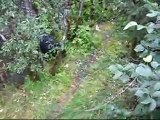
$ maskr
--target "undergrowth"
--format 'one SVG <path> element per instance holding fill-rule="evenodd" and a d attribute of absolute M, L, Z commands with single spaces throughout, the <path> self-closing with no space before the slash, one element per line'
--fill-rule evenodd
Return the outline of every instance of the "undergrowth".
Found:
<path fill-rule="evenodd" d="M 60 118 L 98 118 L 116 118 L 118 115 L 123 117 L 129 114 L 125 110 L 121 110 L 113 112 L 114 108 L 118 107 L 113 105 L 109 106 L 105 104 L 105 100 L 109 97 L 116 93 L 122 86 L 118 81 L 112 81 L 110 73 L 107 68 L 110 64 L 118 61 L 125 62 L 123 57 L 126 52 L 123 48 L 122 44 L 116 40 L 110 40 L 102 44 L 102 39 L 101 41 L 102 36 L 98 36 L 89 28 L 83 26 L 79 28 L 75 42 L 71 43 L 67 45 L 67 56 L 61 66 L 58 70 L 58 72 L 54 77 L 44 71 L 40 75 L 41 81 L 34 82 L 26 78 L 26 81 L 22 90 L 18 90 L 13 87 L 9 87 L 4 90 L 0 95 L 4 97 L 0 98 L 1 105 L 0 114 L 0 119 L 9 118 L 7 119 L 13 118 L 17 119 L 28 118 L 33 118 L 44 119 L 50 110 L 54 109 L 57 103 L 56 102 L 59 97 L 68 90 L 71 83 L 73 79 L 74 72 L 77 68 L 76 61 L 81 60 L 85 57 L 85 55 L 89 54 L 92 50 L 101 48 L 103 54 L 99 61 L 95 64 L 88 70 L 89 74 L 87 76 L 83 81 L 78 91 L 75 95 L 71 102 L 66 106 L 64 112 Z M 117 101 L 122 98 L 120 98 L 115 100 Z M 123 104 L 118 106 L 124 106 Z M 113 113 L 116 116 L 112 116 Z"/>
<path fill-rule="evenodd" d="M 71 79 L 70 75 L 68 75 L 65 71 L 61 71 L 54 76 L 52 76 L 46 73 L 41 73 L 41 80 L 36 82 L 34 82 L 30 80 L 27 79 L 24 85 L 24 90 L 17 90 L 13 87 L 11 88 L 8 86 L 11 89 L 9 90 L 7 88 L 2 92 L 1 93 L 2 97 L 1 98 L 1 103 L 3 103 L 1 107 L 0 117 L 1 119 L 8 118 L 8 119 L 13 118 L 17 119 L 26 118 L 45 118 L 46 113 L 48 110 L 48 106 L 52 105 L 56 99 L 61 93 L 65 92 L 69 85 L 70 85 Z M 6 94 L 7 98 L 5 100 L 5 96 Z M 10 91 L 14 91 L 12 92 L 8 92 Z M 9 97 L 8 95 L 9 93 Z"/>

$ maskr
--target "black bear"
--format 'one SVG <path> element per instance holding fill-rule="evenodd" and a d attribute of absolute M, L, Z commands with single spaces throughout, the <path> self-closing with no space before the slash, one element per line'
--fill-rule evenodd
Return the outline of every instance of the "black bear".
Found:
<path fill-rule="evenodd" d="M 40 51 L 45 54 L 45 53 L 54 52 L 55 53 L 58 49 L 62 48 L 61 47 L 60 43 L 57 42 L 53 36 L 47 34 L 43 34 L 42 36 L 41 34 L 40 41 Z"/>
<path fill-rule="evenodd" d="M 64 46 L 64 43 L 62 42 L 57 42 L 56 39 L 52 36 L 48 34 L 44 34 L 40 36 L 40 50 L 43 54 L 48 53 L 49 57 L 55 57 L 56 56 L 58 51 L 61 51 L 62 55 L 62 57 L 65 57 L 66 56 L 66 52 L 62 46 Z"/>
<path fill-rule="evenodd" d="M 60 42 L 57 42 L 55 38 L 50 35 L 46 34 L 43 34 L 40 39 L 40 50 L 43 54 L 48 53 L 49 53 L 49 55 L 46 59 L 46 57 L 44 57 L 44 59 L 42 58 L 42 64 L 43 66 L 43 62 L 45 58 L 46 61 L 50 60 L 47 58 L 54 57 L 55 57 L 55 59 L 52 64 L 49 71 L 52 75 L 55 75 L 56 71 L 58 68 L 58 67 L 62 61 L 62 60 L 66 55 L 66 51 L 64 49 L 64 41 Z"/>

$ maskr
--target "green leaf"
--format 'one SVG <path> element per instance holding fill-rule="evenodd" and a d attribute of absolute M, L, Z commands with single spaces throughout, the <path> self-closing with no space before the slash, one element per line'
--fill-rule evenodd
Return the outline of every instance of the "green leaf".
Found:
<path fill-rule="evenodd" d="M 160 63 L 160 55 L 158 54 L 157 53 L 154 57 L 155 61 L 158 61 L 156 62 Z"/>
<path fill-rule="evenodd" d="M 119 78 L 122 82 L 123 80 L 123 83 L 125 83 L 129 81 L 130 79 L 128 75 L 124 74 L 119 77 Z"/>
<path fill-rule="evenodd" d="M 141 52 L 145 50 L 145 48 L 141 45 L 137 45 L 134 50 L 137 52 Z"/>
<path fill-rule="evenodd" d="M 115 64 L 117 65 L 111 65 L 109 68 L 110 71 L 115 74 L 122 70 L 123 68 L 123 66 L 119 64 Z"/>
<path fill-rule="evenodd" d="M 160 90 L 160 82 L 157 82 L 154 86 L 154 90 L 157 90 L 155 91 Z"/>
<path fill-rule="evenodd" d="M 146 88 L 142 88 L 143 92 L 147 94 L 149 94 L 149 90 Z"/>
<path fill-rule="evenodd" d="M 149 77 L 152 76 L 153 73 L 152 72 L 150 68 L 151 67 L 149 67 L 145 65 L 142 65 L 136 68 L 136 73 L 140 75 L 145 77 Z"/>
<path fill-rule="evenodd" d="M 137 30 L 140 30 L 146 28 L 145 26 L 141 25 L 137 25 Z"/>
<path fill-rule="evenodd" d="M 116 64 L 117 68 L 120 70 L 124 69 L 123 68 L 123 66 L 119 64 Z"/>
<path fill-rule="evenodd" d="M 138 89 L 135 94 L 136 96 L 141 97 L 145 94 L 144 93 L 141 89 Z"/>
<path fill-rule="evenodd" d="M 151 112 L 151 111 L 155 110 L 155 109 L 157 105 L 156 106 L 156 101 L 153 99 L 151 99 L 151 103 L 149 107 L 149 111 Z"/>
<path fill-rule="evenodd" d="M 153 97 L 160 97 L 160 91 L 157 91 L 153 93 Z"/>
<path fill-rule="evenodd" d="M 38 51 L 36 50 L 31 51 L 35 54 L 38 54 Z"/>
<path fill-rule="evenodd" d="M 132 21 L 130 22 L 125 26 L 123 30 L 127 30 L 129 28 L 133 26 L 137 26 L 138 24 L 136 23 L 138 22 Z"/>
<path fill-rule="evenodd" d="M 160 64 L 158 62 L 154 61 L 152 61 L 151 64 L 152 67 L 156 69 Z"/>
<path fill-rule="evenodd" d="M 160 39 L 159 38 L 155 38 L 154 42 L 153 40 L 152 42 L 150 46 L 150 47 L 155 49 L 159 49 L 160 47 L 159 42 L 160 44 Z"/>
<path fill-rule="evenodd" d="M 141 115 L 142 117 L 143 113 L 144 108 L 142 104 L 138 104 L 135 109 L 135 114 L 139 116 Z"/>
<path fill-rule="evenodd" d="M 148 33 L 151 33 L 155 30 L 152 28 L 148 27 L 146 28 Z"/>
<path fill-rule="evenodd" d="M 128 63 L 130 64 L 127 64 L 123 70 L 128 71 L 132 71 L 136 68 L 136 64 L 132 63 Z"/>
<path fill-rule="evenodd" d="M 113 79 L 119 79 L 123 74 L 123 73 L 119 71 L 114 75 Z"/>
<path fill-rule="evenodd" d="M 138 56 L 141 58 L 145 57 L 146 56 L 147 56 L 149 51 L 146 49 Z"/>
<path fill-rule="evenodd" d="M 154 30 L 155 23 L 154 25 L 154 23 L 150 23 L 148 27 L 146 27 L 148 33 L 152 33 Z"/>
<path fill-rule="evenodd" d="M 120 71 L 118 69 L 115 65 L 111 65 L 109 68 L 109 69 L 112 73 L 116 73 Z"/>
<path fill-rule="evenodd" d="M 147 90 L 148 86 L 151 86 L 152 85 L 150 81 L 145 80 L 142 84 L 141 87 L 143 90 L 144 91 L 148 93 L 149 93 L 148 88 Z"/>
<path fill-rule="evenodd" d="M 160 12 L 156 11 L 151 10 L 151 13 L 149 13 L 145 16 L 150 17 L 156 17 L 159 13 Z"/>
<path fill-rule="evenodd" d="M 142 100 L 141 104 L 145 104 L 146 105 L 152 102 L 152 99 L 150 97 L 146 98 L 143 102 Z"/>
<path fill-rule="evenodd" d="M 138 77 L 140 75 L 135 72 L 132 72 L 131 77 L 132 78 Z"/>

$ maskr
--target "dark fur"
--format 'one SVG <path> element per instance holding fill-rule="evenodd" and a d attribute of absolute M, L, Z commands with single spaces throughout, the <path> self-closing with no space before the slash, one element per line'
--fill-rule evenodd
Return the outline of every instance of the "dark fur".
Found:
<path fill-rule="evenodd" d="M 56 42 L 55 38 L 50 35 L 46 34 L 45 34 L 41 36 L 40 41 L 40 49 L 43 54 L 44 52 L 44 54 L 57 49 L 60 48 L 60 43 Z"/>

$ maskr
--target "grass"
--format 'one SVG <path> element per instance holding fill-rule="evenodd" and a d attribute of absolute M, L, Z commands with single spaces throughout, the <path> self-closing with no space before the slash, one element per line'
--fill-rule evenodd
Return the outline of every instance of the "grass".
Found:
<path fill-rule="evenodd" d="M 2 119 L 6 118 L 10 119 L 13 118 L 17 119 L 26 118 L 45 118 L 46 113 L 48 108 L 48 106 L 52 105 L 59 95 L 66 91 L 66 90 L 69 86 L 71 81 L 71 76 L 64 71 L 61 71 L 61 72 L 57 74 L 54 77 L 45 73 L 42 73 L 41 77 L 41 81 L 33 82 L 29 80 L 26 80 L 26 82 L 24 86 L 24 90 L 16 90 L 14 87 L 10 88 L 6 88 L 6 90 L 2 91 L 1 94 L 1 103 L 3 103 L 1 107 L 0 118 Z M 5 98 L 4 93 L 6 95 L 7 95 L 5 100 L 4 96 Z"/>

